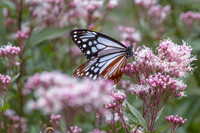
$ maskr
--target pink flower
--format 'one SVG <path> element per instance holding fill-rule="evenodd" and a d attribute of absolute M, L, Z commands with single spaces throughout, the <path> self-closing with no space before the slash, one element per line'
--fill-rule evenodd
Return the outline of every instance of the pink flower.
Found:
<path fill-rule="evenodd" d="M 121 69 L 124 74 L 130 77 L 134 84 L 130 90 L 142 100 L 144 104 L 143 109 L 143 118 L 150 118 L 150 116 L 154 115 L 154 117 L 151 117 L 151 120 L 147 120 L 147 124 L 155 120 L 158 113 L 162 108 L 168 100 L 177 97 L 181 97 L 185 96 L 184 90 L 187 88 L 186 84 L 179 78 L 185 76 L 189 72 L 193 70 L 190 64 L 193 61 L 197 59 L 191 55 L 192 50 L 190 46 L 186 45 L 184 41 L 182 45 L 178 45 L 174 43 L 169 39 L 160 42 L 160 45 L 156 48 L 158 51 L 158 55 L 154 54 L 150 48 L 144 47 L 140 51 L 136 51 L 135 61 L 131 64 L 127 64 L 126 67 Z M 153 126 L 148 126 L 147 129 L 152 132 Z M 157 110 L 153 109 L 157 108 Z M 114 107 L 117 105 L 113 106 Z"/>
<path fill-rule="evenodd" d="M 90 133 L 106 133 L 106 131 L 97 129 L 92 130 L 94 131 L 87 132 Z"/>
<path fill-rule="evenodd" d="M 27 39 L 29 37 L 28 33 L 19 31 L 17 31 L 16 38 L 19 39 Z"/>
<path fill-rule="evenodd" d="M 32 19 L 39 29 L 40 30 L 48 26 L 61 27 L 65 26 L 67 21 L 67 12 L 66 14 L 67 5 L 68 5 L 66 1 L 62 0 L 26 0 L 25 4 L 29 7 L 30 14 Z"/>
<path fill-rule="evenodd" d="M 158 25 L 162 24 L 164 20 L 166 20 L 167 17 L 169 13 L 171 8 L 170 5 L 165 5 L 167 6 L 163 7 L 162 6 L 158 4 L 153 6 L 149 9 L 148 14 L 152 17 L 154 25 Z"/>
<path fill-rule="evenodd" d="M 143 49 L 136 53 L 136 61 L 131 64 L 127 64 L 126 68 L 122 68 L 122 72 L 123 71 L 125 75 L 130 76 L 132 77 L 134 81 L 138 80 L 138 76 L 142 71 L 142 75 L 146 77 L 146 78 L 151 74 L 155 72 L 160 72 L 165 73 L 171 76 L 176 77 L 186 76 L 188 71 L 192 71 L 193 69 L 190 65 L 192 61 L 196 60 L 196 57 L 191 55 L 191 51 L 192 51 L 191 47 L 185 44 L 187 43 L 183 42 L 183 45 L 178 45 L 174 43 L 169 39 L 162 41 L 157 49 L 158 50 L 158 54 L 157 56 L 153 53 L 151 49 L 144 47 Z M 135 77 L 133 76 L 136 75 Z"/>
<path fill-rule="evenodd" d="M 200 13 L 199 12 L 195 12 L 189 11 L 185 13 L 181 13 L 180 15 L 180 19 L 184 22 L 185 25 L 190 26 L 197 20 L 200 20 Z"/>
<path fill-rule="evenodd" d="M 4 89 L 9 89 L 7 88 L 11 82 L 11 78 L 8 76 L 7 75 L 5 76 L 1 74 L 0 75 L 0 89 L 1 87 L 0 95 L 3 88 Z"/>
<path fill-rule="evenodd" d="M 7 44 L 9 45 L 2 46 L 0 49 L 0 57 L 4 57 L 2 58 L 6 57 L 8 58 L 12 58 L 16 55 L 19 54 L 20 50 L 21 51 L 19 47 L 13 46 L 9 43 Z"/>
<path fill-rule="evenodd" d="M 26 133 L 27 131 L 27 126 L 26 122 L 27 123 L 25 118 L 23 117 L 17 116 L 19 115 L 13 115 L 15 114 L 12 110 L 12 112 L 9 110 L 8 109 L 5 113 L 5 115 L 7 118 L 9 125 L 8 123 L 9 131 L 10 132 L 14 132 L 20 128 L 21 133 Z"/>
<path fill-rule="evenodd" d="M 64 74 L 57 72 L 44 72 L 40 74 L 38 73 L 29 78 L 26 84 L 25 85 L 27 90 L 34 90 L 34 95 L 37 99 L 34 104 L 31 104 L 35 106 L 31 106 L 27 105 L 27 108 L 29 111 L 35 109 L 30 107 L 36 107 L 41 110 L 45 113 L 55 113 L 60 111 L 64 108 L 66 107 L 75 108 L 82 108 L 87 112 L 89 112 L 95 109 L 101 109 L 106 102 L 110 100 L 110 94 L 112 87 L 112 82 L 103 80 L 95 80 L 97 81 L 85 80 L 79 81 Z M 55 100 L 50 100 L 53 98 Z"/>
<path fill-rule="evenodd" d="M 145 8 L 147 8 L 147 9 L 156 4 L 157 0 L 134 0 L 136 5 L 139 5 Z"/>
<path fill-rule="evenodd" d="M 56 131 L 58 129 L 59 125 L 59 120 L 61 117 L 61 115 L 56 115 L 52 114 L 51 116 L 51 120 L 50 121 L 52 125 L 54 130 Z"/>
<path fill-rule="evenodd" d="M 82 129 L 77 126 L 73 126 L 75 127 L 71 126 L 69 130 L 68 129 L 67 133 L 81 133 L 82 131 Z"/>
<path fill-rule="evenodd" d="M 119 0 L 109 0 L 108 4 L 107 5 L 108 8 L 111 9 L 115 8 L 118 4 Z"/>
<path fill-rule="evenodd" d="M 175 133 L 178 129 L 178 128 L 184 124 L 187 120 L 188 119 L 184 119 L 184 121 L 182 117 L 178 117 L 178 115 L 175 116 L 175 118 L 172 114 L 171 116 L 167 116 L 166 119 L 169 124 L 171 124 L 171 129 L 172 133 Z"/>
<path fill-rule="evenodd" d="M 78 57 L 82 55 L 82 53 L 80 49 L 81 48 L 79 48 L 75 45 L 74 45 L 70 47 L 70 50 L 72 57 Z"/>
<path fill-rule="evenodd" d="M 141 41 L 141 35 L 137 30 L 136 32 L 135 28 L 129 27 L 119 26 L 119 29 L 121 33 L 122 40 L 128 41 L 135 42 L 137 43 Z"/>

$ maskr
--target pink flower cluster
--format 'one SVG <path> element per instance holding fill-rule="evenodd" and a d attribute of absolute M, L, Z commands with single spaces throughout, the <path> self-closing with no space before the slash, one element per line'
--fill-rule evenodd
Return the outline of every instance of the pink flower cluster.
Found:
<path fill-rule="evenodd" d="M 136 61 L 131 65 L 132 64 L 127 64 L 126 68 L 122 68 L 122 72 L 123 71 L 125 75 L 130 76 L 135 82 L 136 80 L 141 78 L 138 77 L 140 72 L 145 78 L 146 78 L 155 72 L 159 72 L 164 73 L 173 77 L 179 77 L 186 76 L 188 72 L 193 70 L 194 69 L 190 65 L 192 61 L 196 60 L 196 57 L 192 56 L 191 51 L 192 53 L 192 47 L 185 44 L 187 43 L 183 42 L 183 45 L 178 45 L 173 42 L 169 39 L 162 41 L 158 47 L 157 46 L 158 54 L 159 55 L 155 55 L 152 51 L 152 50 L 146 47 L 138 52 L 136 54 Z"/>
<path fill-rule="evenodd" d="M 20 31 L 17 31 L 16 38 L 19 39 L 28 39 L 29 36 L 28 33 Z"/>
<path fill-rule="evenodd" d="M 160 6 L 162 5 L 157 4 L 153 6 L 149 9 L 148 13 L 153 19 L 153 21 L 154 25 L 158 25 L 162 24 L 164 20 L 166 20 L 167 17 L 169 13 L 171 8 L 170 5 L 166 5 L 165 7 Z"/>
<path fill-rule="evenodd" d="M 184 121 L 182 117 L 178 117 L 178 115 L 175 116 L 175 118 L 172 114 L 171 116 L 167 116 L 166 119 L 169 124 L 171 124 L 171 132 L 174 133 L 178 130 L 178 128 L 184 124 L 187 120 L 188 119 L 184 119 Z"/>
<path fill-rule="evenodd" d="M 185 25 L 189 26 L 193 25 L 193 24 L 196 20 L 200 20 L 200 12 L 195 12 L 189 11 L 185 13 L 181 13 L 180 15 L 180 19 L 184 22 Z"/>
<path fill-rule="evenodd" d="M 103 114 L 105 115 L 108 126 L 111 127 L 115 126 L 116 122 L 119 120 L 120 117 L 120 124 L 124 126 L 126 130 L 126 132 L 128 131 L 126 122 L 128 121 L 128 118 L 124 116 L 124 104 L 126 99 L 126 95 L 125 93 L 121 91 L 117 91 L 117 92 L 112 94 L 112 100 L 106 104 L 105 108 L 108 109 L 109 109 L 110 113 L 109 113 L 107 114 Z M 114 112 L 115 113 L 112 113 L 110 112 Z M 110 122 L 113 121 L 112 123 Z M 114 122 L 113 120 L 114 118 Z"/>
<path fill-rule="evenodd" d="M 178 115 L 175 116 L 175 118 L 172 114 L 171 116 L 167 116 L 166 119 L 170 125 L 171 124 L 173 123 L 173 125 L 175 125 L 182 126 L 187 120 L 188 119 L 184 119 L 184 121 L 182 117 L 178 117 Z"/>
<path fill-rule="evenodd" d="M 70 47 L 70 50 L 72 57 L 78 57 L 82 55 L 82 50 L 81 52 L 80 48 L 75 45 L 74 45 Z"/>
<path fill-rule="evenodd" d="M 1 90 L 3 89 L 7 89 L 7 86 L 10 84 L 11 81 L 11 78 L 10 77 L 6 75 L 5 77 L 4 75 L 0 74 L 0 88 L 1 88 Z M 0 94 L 2 94 L 0 93 Z M 1 92 L 1 91 L 0 91 Z"/>
<path fill-rule="evenodd" d="M 119 26 L 119 29 L 121 33 L 121 36 L 122 40 L 127 41 L 136 42 L 137 43 L 141 41 L 141 36 L 140 32 L 136 31 L 135 28 L 131 27 L 129 27 Z"/>
<path fill-rule="evenodd" d="M 107 103 L 105 107 L 107 108 L 105 109 L 113 109 L 118 108 L 119 104 L 122 104 L 126 98 L 126 97 L 125 93 L 119 91 L 115 93 L 112 95 L 112 101 L 108 103 Z"/>
<path fill-rule="evenodd" d="M 19 47 L 13 46 L 9 43 L 7 44 L 9 45 L 6 45 L 0 48 L 0 57 L 1 57 L 5 58 L 3 57 L 13 58 L 15 55 L 19 54 L 20 50 L 21 51 Z"/>
<path fill-rule="evenodd" d="M 35 101 L 30 100 L 27 104 L 27 109 L 31 111 L 31 110 L 36 109 L 40 109 L 45 113 L 54 113 L 62 111 L 63 109 L 67 107 L 72 108 L 82 108 L 86 111 L 89 112 L 95 109 L 101 109 L 105 103 L 109 101 L 112 87 L 112 82 L 103 80 L 92 81 L 87 79 L 85 80 L 79 81 L 64 74 L 57 72 L 44 72 L 40 74 L 38 73 L 30 77 L 25 85 L 27 89 L 31 91 L 34 90 L 34 96 L 35 96 L 37 100 Z"/>
<path fill-rule="evenodd" d="M 167 6 L 163 7 L 159 4 L 158 5 L 156 0 L 135 0 L 135 4 L 140 6 L 146 9 L 145 11 L 150 17 L 150 21 L 152 26 L 156 28 L 157 32 L 155 37 L 158 39 L 160 39 L 164 31 L 163 23 L 166 19 L 169 14 L 169 13 L 171 9 L 170 5 L 165 5 Z"/>
<path fill-rule="evenodd" d="M 169 75 L 165 76 L 159 73 L 154 76 L 148 76 L 150 77 L 146 79 L 146 81 L 141 80 L 142 84 L 143 85 L 135 85 L 137 86 L 133 87 L 132 92 L 137 95 L 141 97 L 142 97 L 147 94 L 148 95 L 152 98 L 157 97 L 161 97 L 166 94 L 168 95 L 166 97 L 172 98 L 173 97 L 180 97 L 186 95 L 183 92 L 187 86 L 180 80 L 177 80 L 170 77 Z"/>
<path fill-rule="evenodd" d="M 97 129 L 92 130 L 94 131 L 87 132 L 90 133 L 106 133 L 106 131 Z"/>
<path fill-rule="evenodd" d="M 21 129 L 21 133 L 25 133 L 27 132 L 27 128 L 26 119 L 17 115 L 14 115 L 14 112 L 11 110 L 6 110 L 5 114 L 4 114 L 7 118 L 8 122 L 7 123 L 8 132 L 14 132 L 18 129 L 20 128 Z"/>
<path fill-rule="evenodd" d="M 31 14 L 30 13 L 30 18 L 35 22 L 37 27 L 38 27 L 41 29 L 45 28 L 46 26 L 63 27 L 65 24 L 66 26 L 67 18 L 67 13 L 66 15 L 67 9 L 67 5 L 69 5 L 69 3 L 63 0 L 26 0 L 25 2 L 28 7 Z"/>
<path fill-rule="evenodd" d="M 11 15 L 11 11 L 10 13 L 9 9 L 5 8 L 3 8 L 4 22 L 4 26 L 7 27 L 10 25 L 12 25 L 16 23 L 16 19 L 14 19 Z"/>
<path fill-rule="evenodd" d="M 82 131 L 82 129 L 77 126 L 73 126 L 75 127 L 71 126 L 69 130 L 68 129 L 67 133 L 81 133 Z"/>
<path fill-rule="evenodd" d="M 69 25 L 74 24 L 80 24 L 79 21 L 83 22 L 88 25 L 87 26 L 87 27 L 90 26 L 89 28 L 91 29 L 91 24 L 93 24 L 98 20 L 102 19 L 103 22 L 101 23 L 105 23 L 106 17 L 109 11 L 114 8 L 118 5 L 118 0 L 109 0 L 106 7 L 107 8 L 106 12 L 102 12 L 106 9 L 104 9 L 105 0 L 71 0 L 69 6 L 70 4 L 70 10 L 66 13 L 68 13 L 68 19 Z"/>
<path fill-rule="evenodd" d="M 121 69 L 124 74 L 130 77 L 134 84 L 130 90 L 142 100 L 144 105 L 143 108 L 143 118 L 150 118 L 151 115 L 151 120 L 147 122 L 147 130 L 152 132 L 154 123 L 156 119 L 156 115 L 168 100 L 175 97 L 180 97 L 185 96 L 184 90 L 187 86 L 184 83 L 180 78 L 187 75 L 187 73 L 193 70 L 190 64 L 193 61 L 197 59 L 191 55 L 192 50 L 190 46 L 188 46 L 184 41 L 182 45 L 178 45 L 169 40 L 160 41 L 160 45 L 156 48 L 158 51 L 158 55 L 154 54 L 150 48 L 144 47 L 139 51 L 136 52 L 135 61 L 131 64 L 127 64 L 126 67 Z"/>
<path fill-rule="evenodd" d="M 107 5 L 108 8 L 111 9 L 115 8 L 118 4 L 119 0 L 109 0 L 108 4 Z"/>
<path fill-rule="evenodd" d="M 157 0 L 134 0 L 135 4 L 138 5 L 139 5 L 145 8 L 149 8 L 156 4 Z"/>
<path fill-rule="evenodd" d="M 57 130 L 59 125 L 59 121 L 61 117 L 61 115 L 56 115 L 52 114 L 51 116 L 51 120 L 50 121 L 52 125 L 54 130 L 56 131 Z"/>

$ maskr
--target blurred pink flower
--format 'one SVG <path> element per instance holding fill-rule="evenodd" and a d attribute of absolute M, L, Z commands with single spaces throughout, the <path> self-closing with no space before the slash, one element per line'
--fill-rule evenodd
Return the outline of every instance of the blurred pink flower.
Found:
<path fill-rule="evenodd" d="M 154 25 L 158 25 L 157 27 L 163 23 L 163 21 L 165 21 L 171 9 L 170 5 L 166 5 L 165 7 L 160 6 L 162 5 L 157 4 L 153 6 L 149 9 L 148 13 L 152 18 L 152 22 L 153 20 Z"/>
<path fill-rule="evenodd" d="M 68 129 L 67 133 L 81 133 L 82 131 L 82 129 L 77 126 L 73 126 L 75 127 L 71 126 L 69 130 Z"/>
<path fill-rule="evenodd" d="M 7 88 L 8 86 L 11 82 L 11 77 L 7 76 L 8 75 L 5 76 L 1 74 L 0 75 L 0 89 L 1 87 L 0 91 L 0 95 L 3 89 L 9 89 Z"/>
<path fill-rule="evenodd" d="M 197 20 L 200 20 L 200 13 L 199 12 L 195 12 L 189 11 L 185 13 L 181 13 L 180 15 L 180 19 L 184 22 L 185 25 L 190 26 Z"/>
<path fill-rule="evenodd" d="M 111 9 L 115 8 L 118 4 L 119 2 L 119 0 L 109 0 L 108 4 L 107 5 L 108 8 Z"/>
<path fill-rule="evenodd" d="M 30 77 L 25 85 L 27 89 L 34 90 L 34 96 L 35 96 L 37 100 L 35 102 L 31 102 L 31 105 L 27 105 L 27 110 L 31 111 L 32 110 L 36 108 L 41 109 L 45 113 L 53 113 L 60 112 L 63 108 L 67 107 L 74 108 L 82 108 L 87 112 L 89 112 L 95 109 L 101 109 L 106 102 L 110 100 L 110 95 L 112 87 L 112 82 L 103 80 L 95 80 L 97 81 L 85 80 L 79 81 L 64 74 L 57 72 L 44 72 L 40 74 L 38 73 Z M 50 100 L 53 98 L 55 100 Z M 35 107 L 33 108 L 30 107 Z"/>
<path fill-rule="evenodd" d="M 25 118 L 23 117 L 21 117 L 17 115 L 14 114 L 16 113 L 12 110 L 6 110 L 5 114 L 4 114 L 7 118 L 7 124 L 8 132 L 10 133 L 14 132 L 18 129 L 20 128 L 21 133 L 26 133 L 27 131 L 27 124 L 26 124 L 27 122 Z"/>
<path fill-rule="evenodd" d="M 82 55 L 82 52 L 78 46 L 74 45 L 70 47 L 70 50 L 72 57 L 78 57 Z"/>
<path fill-rule="evenodd" d="M 57 132 L 59 125 L 59 120 L 61 117 L 61 115 L 57 115 L 51 114 L 51 120 L 50 121 L 55 132 L 56 130 Z"/>
<path fill-rule="evenodd" d="M 92 130 L 94 131 L 87 132 L 90 133 L 106 133 L 106 131 L 97 129 Z"/>
<path fill-rule="evenodd" d="M 136 31 L 135 28 L 131 27 L 119 26 L 119 31 L 121 32 L 121 36 L 122 40 L 128 41 L 135 42 L 137 43 L 141 41 L 141 36 L 140 32 Z"/>
<path fill-rule="evenodd" d="M 17 31 L 16 38 L 19 39 L 28 39 L 29 35 L 25 32 Z"/>
<path fill-rule="evenodd" d="M 136 5 L 139 5 L 145 8 L 149 8 L 156 4 L 157 0 L 134 0 Z"/>
<path fill-rule="evenodd" d="M 67 8 L 68 2 L 67 2 L 63 0 L 26 0 L 25 3 L 29 8 L 30 13 L 32 20 L 36 23 L 37 27 L 37 28 L 42 29 L 46 27 L 47 26 L 62 27 L 66 25 L 67 21 Z"/>

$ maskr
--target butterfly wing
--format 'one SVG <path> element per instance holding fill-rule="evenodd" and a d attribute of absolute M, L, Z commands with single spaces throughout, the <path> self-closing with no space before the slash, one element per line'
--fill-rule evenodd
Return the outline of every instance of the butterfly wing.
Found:
<path fill-rule="evenodd" d="M 121 43 L 116 40 L 111 38 L 111 37 L 104 35 L 100 33 L 88 30 L 81 29 L 77 29 L 70 32 L 70 35 L 74 43 L 79 47 L 86 57 L 88 59 L 90 59 L 103 56 L 109 54 L 124 51 L 125 48 L 126 50 L 126 46 L 125 46 Z"/>
<path fill-rule="evenodd" d="M 113 53 L 115 54 L 111 54 L 89 60 L 78 68 L 79 69 L 76 69 L 73 75 L 76 77 L 88 77 L 94 79 L 98 79 L 96 78 L 102 77 L 105 79 L 111 79 L 116 83 L 118 83 L 121 78 L 122 75 L 121 68 L 125 67 L 125 66 L 129 59 L 125 57 L 125 53 Z"/>

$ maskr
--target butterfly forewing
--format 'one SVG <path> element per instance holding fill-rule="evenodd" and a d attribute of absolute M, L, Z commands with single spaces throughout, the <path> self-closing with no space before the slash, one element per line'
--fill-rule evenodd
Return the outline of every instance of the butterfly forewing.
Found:
<path fill-rule="evenodd" d="M 78 30 L 73 30 L 70 34 L 71 37 L 74 43 L 79 47 L 86 57 L 87 59 L 91 59 L 93 58 L 102 56 L 108 54 L 116 52 L 120 52 L 124 50 L 126 47 L 121 43 L 107 36 L 100 33 L 88 30 L 84 30 L 80 29 Z"/>

